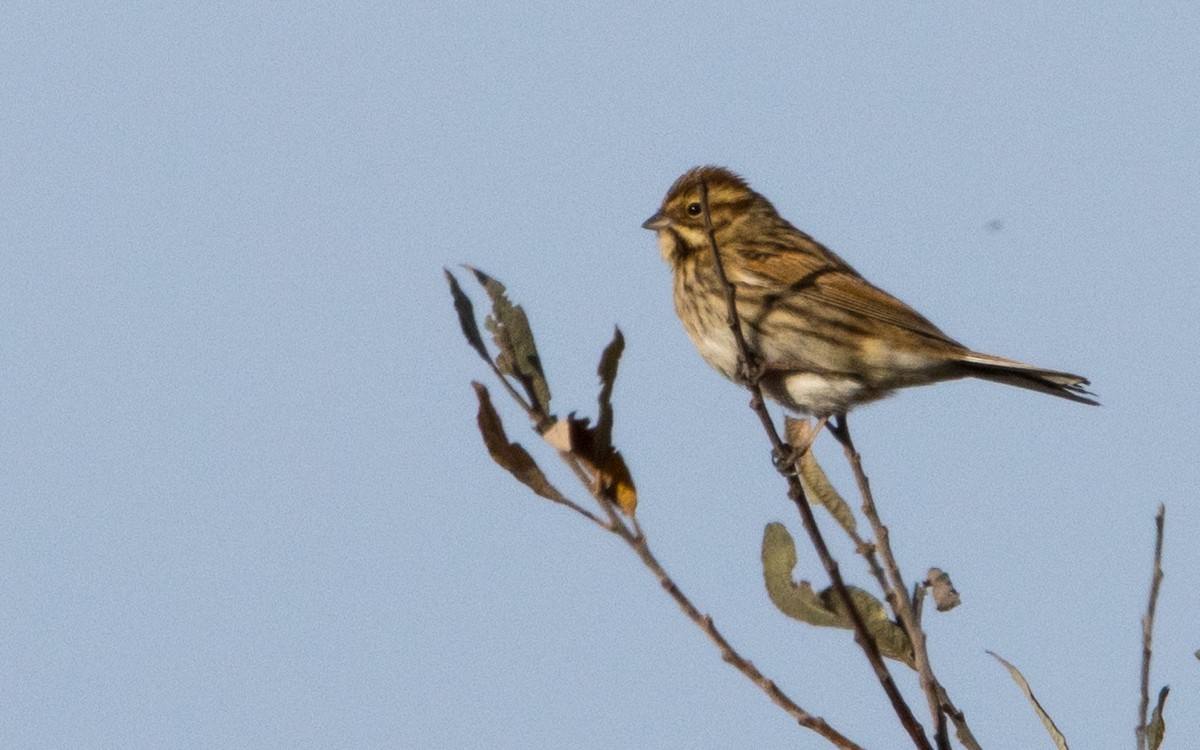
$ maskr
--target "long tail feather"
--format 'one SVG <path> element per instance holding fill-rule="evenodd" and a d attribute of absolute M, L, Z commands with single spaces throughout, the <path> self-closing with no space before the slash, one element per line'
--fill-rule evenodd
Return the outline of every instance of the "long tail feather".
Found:
<path fill-rule="evenodd" d="M 1094 394 L 1084 388 L 1091 383 L 1084 377 L 1059 371 L 1050 370 L 1003 358 L 970 351 L 961 360 L 970 376 L 1020 387 L 1091 405 L 1099 405 Z"/>

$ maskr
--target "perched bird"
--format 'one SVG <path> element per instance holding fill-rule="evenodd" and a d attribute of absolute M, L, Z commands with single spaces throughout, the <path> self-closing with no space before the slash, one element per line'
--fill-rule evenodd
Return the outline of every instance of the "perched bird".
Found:
<path fill-rule="evenodd" d="M 970 376 L 1018 386 L 1095 406 L 1086 378 L 973 351 L 955 341 L 906 304 L 868 282 L 843 259 L 782 218 L 766 198 L 752 190 L 744 180 L 726 169 L 706 165 L 686 172 L 670 188 L 660 208 L 642 227 L 656 232 L 661 254 L 673 271 L 673 296 L 676 313 L 702 357 L 726 377 L 739 381 L 739 351 L 727 318 L 727 304 L 708 238 L 700 184 L 706 185 L 709 216 L 726 276 L 733 285 L 743 334 L 761 372 L 760 385 L 765 395 L 798 413 L 823 418 L 844 415 L 851 407 L 885 397 L 897 389 Z"/>

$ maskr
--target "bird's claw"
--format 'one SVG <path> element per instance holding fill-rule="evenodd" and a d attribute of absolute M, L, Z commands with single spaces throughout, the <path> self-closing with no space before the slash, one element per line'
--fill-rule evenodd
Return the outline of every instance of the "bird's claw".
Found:
<path fill-rule="evenodd" d="M 780 447 L 772 450 L 772 462 L 778 472 L 785 477 L 792 477 L 797 475 L 796 461 L 799 455 L 796 451 L 793 446 L 787 443 L 783 443 Z"/>

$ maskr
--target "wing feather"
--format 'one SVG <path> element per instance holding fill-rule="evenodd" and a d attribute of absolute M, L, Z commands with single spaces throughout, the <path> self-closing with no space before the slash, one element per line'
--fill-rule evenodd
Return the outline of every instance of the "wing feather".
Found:
<path fill-rule="evenodd" d="M 962 348 L 961 344 L 949 337 L 930 321 L 900 300 L 868 282 L 840 257 L 804 234 L 805 249 L 772 247 L 771 251 L 744 255 L 745 278 L 734 278 L 733 282 L 785 290 L 784 296 L 803 295 L 820 305 L 827 305 L 868 319 L 874 322 L 897 327 L 955 348 Z"/>

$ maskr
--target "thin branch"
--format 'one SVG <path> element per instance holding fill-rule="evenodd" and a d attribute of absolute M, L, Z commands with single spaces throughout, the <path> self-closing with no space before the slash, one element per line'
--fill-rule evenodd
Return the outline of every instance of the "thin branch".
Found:
<path fill-rule="evenodd" d="M 555 496 L 547 498 L 558 504 L 562 505 L 579 514 L 598 526 L 607 530 L 609 527 L 603 520 L 590 511 L 574 502 L 561 493 L 555 486 L 549 484 L 549 487 Z"/>
<path fill-rule="evenodd" d="M 832 728 L 823 718 L 808 713 L 780 690 L 776 683 L 768 678 L 733 648 L 713 623 L 711 616 L 702 614 L 683 593 L 653 555 L 635 519 L 633 531 L 623 526 L 613 530 L 619 536 L 632 548 L 645 565 L 655 576 L 662 587 L 681 609 L 709 638 L 717 647 L 724 661 L 732 666 L 753 682 L 758 687 L 776 704 L 803 726 L 821 735 L 837 747 L 847 750 L 863 750 L 860 746 Z"/>
<path fill-rule="evenodd" d="M 560 457 L 566 462 L 608 515 L 609 523 L 605 524 L 589 514 L 601 527 L 621 538 L 638 556 L 659 582 L 662 587 L 681 609 L 709 638 L 716 645 L 724 661 L 738 670 L 803 727 L 810 729 L 844 750 L 863 750 L 861 747 L 830 726 L 825 720 L 806 711 L 791 699 L 771 680 L 764 675 L 729 643 L 717 628 L 710 616 L 703 614 L 684 594 L 652 553 L 645 535 L 635 517 L 626 522 L 617 511 L 614 504 L 593 490 L 595 485 L 587 472 L 576 458 L 568 452 L 560 452 Z"/>
<path fill-rule="evenodd" d="M 842 750 L 864 750 L 833 728 L 822 718 L 806 711 L 786 695 L 773 681 L 766 677 L 748 660 L 743 657 L 725 638 L 716 627 L 711 617 L 703 614 L 684 594 L 652 553 L 645 535 L 635 517 L 626 522 L 618 512 L 613 503 L 594 491 L 595 484 L 586 470 L 574 456 L 567 452 L 559 452 L 560 457 L 572 470 L 609 516 L 609 523 L 605 524 L 590 514 L 585 513 L 603 528 L 621 538 L 638 556 L 659 582 L 662 587 L 681 609 L 716 645 L 724 661 L 739 671 L 801 725 L 819 734 Z"/>
<path fill-rule="evenodd" d="M 707 234 L 717 274 L 725 294 L 728 312 L 727 321 L 737 344 L 742 364 L 741 376 L 752 395 L 750 405 L 759 418 L 771 443 L 776 465 L 789 484 L 788 497 L 796 504 L 806 531 L 839 598 L 850 615 L 857 643 L 862 648 L 894 710 L 917 748 L 932 750 L 923 728 L 916 719 L 893 680 L 876 643 L 851 598 L 836 561 L 829 552 L 798 477 L 798 470 L 794 458 L 781 438 L 765 405 L 760 385 L 762 371 L 743 334 L 737 309 L 735 289 L 725 272 L 709 210 L 707 181 L 701 176 L 699 180 L 700 200 Z"/>
<path fill-rule="evenodd" d="M 1136 732 L 1138 750 L 1144 750 L 1147 746 L 1147 735 L 1146 731 L 1148 723 L 1150 670 L 1152 655 L 1152 636 L 1158 596 L 1164 574 L 1161 566 L 1164 534 L 1165 506 L 1160 504 L 1155 518 L 1156 534 L 1152 579 L 1146 612 L 1142 620 L 1142 657 L 1140 687 L 1139 722 Z"/>
<path fill-rule="evenodd" d="M 861 457 L 854 446 L 850 433 L 846 416 L 842 415 L 828 428 L 841 443 L 856 480 L 863 502 L 862 510 L 872 527 L 889 584 L 886 589 L 887 598 L 894 612 L 908 633 L 912 645 L 920 683 L 936 728 L 934 734 L 940 750 L 949 750 L 950 743 L 946 722 L 946 712 L 941 699 L 944 691 L 933 674 L 926 645 L 926 636 L 914 611 L 908 590 L 890 545 L 889 529 L 882 522 L 876 508 L 867 478 L 861 464 Z"/>

